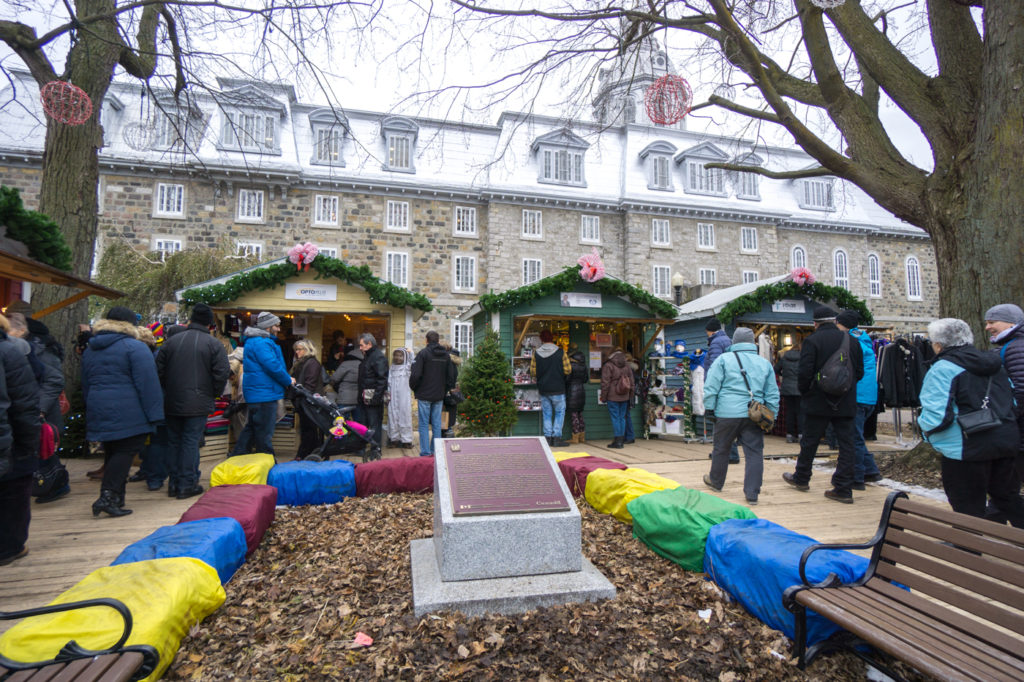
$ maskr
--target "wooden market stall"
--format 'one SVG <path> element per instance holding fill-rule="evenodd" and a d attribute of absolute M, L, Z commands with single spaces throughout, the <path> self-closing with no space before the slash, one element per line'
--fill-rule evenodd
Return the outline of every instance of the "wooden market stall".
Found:
<path fill-rule="evenodd" d="M 584 412 L 587 440 L 613 438 L 607 408 L 599 400 L 600 366 L 612 349 L 619 347 L 639 359 L 644 356 L 649 345 L 665 325 L 673 321 L 675 309 L 670 303 L 615 278 L 605 277 L 589 283 L 580 277 L 579 267 L 570 267 L 560 273 L 525 286 L 498 294 L 486 294 L 459 319 L 473 322 L 474 339 L 481 340 L 489 327 L 498 333 L 502 351 L 511 359 L 519 418 L 510 435 L 540 435 L 542 431 L 540 397 L 528 374 L 531 353 L 539 344 L 539 332 L 546 329 L 552 331 L 556 342 L 566 351 L 574 344 L 587 359 L 590 375 Z M 641 409 L 634 408 L 629 411 L 638 438 L 642 435 Z M 562 435 L 571 434 L 571 424 L 567 416 Z"/>
<path fill-rule="evenodd" d="M 118 299 L 125 295 L 120 291 L 99 285 L 28 257 L 0 247 L 0 299 L 6 304 L 15 299 L 27 299 L 31 284 L 50 284 L 64 286 L 78 290 L 68 297 L 34 313 L 33 317 L 38 320 L 45 316 L 91 295 L 95 295 L 110 299 Z"/>

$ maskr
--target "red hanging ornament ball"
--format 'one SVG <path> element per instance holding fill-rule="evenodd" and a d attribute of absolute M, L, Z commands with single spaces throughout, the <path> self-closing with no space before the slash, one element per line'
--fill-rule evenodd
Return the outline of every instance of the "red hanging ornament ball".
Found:
<path fill-rule="evenodd" d="M 646 90 L 645 97 L 645 108 L 650 120 L 657 124 L 664 125 L 671 125 L 683 119 L 691 109 L 693 99 L 692 90 L 688 83 L 683 77 L 675 75 L 666 75 L 661 77 Z"/>
<path fill-rule="evenodd" d="M 92 114 L 92 103 L 87 93 L 80 88 L 71 83 L 57 80 L 46 83 L 42 88 L 40 92 L 42 102 L 45 113 L 53 119 L 61 123 L 74 126 L 84 124 Z"/>

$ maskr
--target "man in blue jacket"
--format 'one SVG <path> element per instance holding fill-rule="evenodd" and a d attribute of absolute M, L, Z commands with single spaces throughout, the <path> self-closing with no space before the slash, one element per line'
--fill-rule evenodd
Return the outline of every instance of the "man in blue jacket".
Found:
<path fill-rule="evenodd" d="M 247 454 L 253 452 L 274 454 L 272 442 L 273 431 L 277 420 L 277 402 L 284 398 L 284 390 L 296 381 L 287 371 L 282 352 L 275 338 L 281 329 L 280 318 L 267 311 L 259 313 L 255 326 L 250 326 L 244 331 L 243 392 L 248 410 L 248 419 L 230 456 Z"/>
<path fill-rule="evenodd" d="M 878 395 L 878 385 L 876 371 L 876 358 L 872 342 L 868 334 L 857 328 L 859 321 L 859 313 L 854 310 L 845 310 L 837 315 L 836 322 L 838 328 L 849 333 L 860 345 L 863 357 L 863 376 L 856 384 L 856 413 L 854 423 L 854 441 L 855 449 L 853 490 L 865 490 L 865 482 L 876 482 L 881 480 L 882 476 L 871 452 L 867 449 L 864 434 L 865 423 L 874 411 Z"/>
<path fill-rule="evenodd" d="M 728 350 L 732 343 L 728 335 L 723 329 L 720 321 L 716 318 L 711 318 L 705 326 L 705 331 L 708 338 L 708 348 L 703 358 L 702 363 L 706 380 L 715 361 L 722 353 Z M 728 458 L 728 463 L 739 463 L 739 456 L 736 442 L 732 443 Z M 711 453 L 708 458 L 712 458 Z"/>

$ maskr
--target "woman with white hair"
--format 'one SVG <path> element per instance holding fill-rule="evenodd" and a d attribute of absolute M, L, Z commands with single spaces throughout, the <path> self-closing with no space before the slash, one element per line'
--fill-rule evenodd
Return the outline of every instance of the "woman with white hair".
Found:
<path fill-rule="evenodd" d="M 1020 439 L 1015 417 L 1012 390 L 1008 377 L 997 354 L 982 352 L 973 346 L 973 334 L 966 322 L 952 317 L 933 321 L 928 326 L 928 336 L 937 355 L 923 382 L 919 423 L 925 438 L 942 455 L 941 472 L 944 489 L 953 511 L 984 518 L 988 495 L 1015 527 L 1024 527 L 1024 505 L 1014 485 L 1014 459 Z"/>

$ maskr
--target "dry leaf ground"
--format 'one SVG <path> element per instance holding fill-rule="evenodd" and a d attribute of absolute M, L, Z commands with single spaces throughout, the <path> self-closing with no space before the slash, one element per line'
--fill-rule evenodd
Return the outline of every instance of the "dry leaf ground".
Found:
<path fill-rule="evenodd" d="M 851 654 L 834 655 L 817 660 L 804 674 L 788 660 L 789 641 L 730 601 L 701 574 L 690 573 L 654 554 L 632 536 L 630 527 L 581 503 L 583 552 L 616 586 L 619 595 L 611 601 L 548 608 L 522 615 L 469 618 L 457 613 L 440 613 L 417 619 L 412 616 L 409 542 L 432 535 L 432 497 L 413 495 L 392 495 L 348 500 L 329 506 L 282 509 L 259 548 L 228 584 L 226 604 L 188 635 L 166 679 L 177 680 L 348 680 L 381 679 L 426 680 L 720 680 L 864 680 L 864 665 Z M 353 639 L 361 631 L 374 639 L 372 646 L 354 648 Z M 710 621 L 702 621 L 697 611 L 711 609 Z"/>

